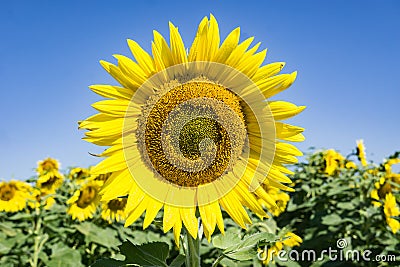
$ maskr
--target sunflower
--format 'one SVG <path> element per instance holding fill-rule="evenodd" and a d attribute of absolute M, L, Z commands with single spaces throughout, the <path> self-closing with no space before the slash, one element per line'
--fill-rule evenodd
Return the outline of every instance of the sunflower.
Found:
<path fill-rule="evenodd" d="M 394 173 L 392 170 L 392 166 L 396 164 L 400 164 L 400 158 L 393 158 L 388 160 L 387 160 L 384 165 L 384 168 L 386 173 L 386 177 L 390 179 L 395 183 L 400 185 L 400 174 L 398 173 Z"/>
<path fill-rule="evenodd" d="M 101 186 L 98 182 L 94 181 L 90 181 L 85 184 L 79 189 L 75 191 L 72 197 L 67 201 L 68 207 L 67 213 L 71 215 L 73 219 L 78 219 L 79 221 L 83 221 L 89 218 L 92 218 L 96 210 L 97 206 L 99 202 L 99 197 L 98 193 Z"/>
<path fill-rule="evenodd" d="M 106 174 L 91 175 L 90 179 L 96 181 L 97 181 L 103 184 L 104 183 L 106 182 L 109 177 L 110 177 L 112 173 L 104 173 Z"/>
<path fill-rule="evenodd" d="M 325 171 L 329 176 L 333 175 L 337 172 L 339 168 L 343 168 L 345 159 L 341 154 L 333 149 L 330 149 L 324 152 Z"/>
<path fill-rule="evenodd" d="M 86 179 L 90 177 L 90 170 L 86 168 L 76 167 L 72 169 L 71 169 L 68 176 L 70 176 L 68 177 L 76 183 L 79 184 L 85 183 Z"/>
<path fill-rule="evenodd" d="M 285 239 L 277 241 L 267 250 L 266 250 L 259 254 L 261 258 L 267 258 L 262 263 L 266 265 L 273 260 L 273 256 L 278 256 L 278 254 L 284 247 L 289 248 L 296 247 L 294 246 L 299 246 L 303 242 L 302 238 L 292 232 L 288 232 L 284 237 Z"/>
<path fill-rule="evenodd" d="M 124 212 L 127 202 L 127 198 L 116 198 L 102 203 L 102 210 L 101 214 L 102 218 L 110 223 L 112 223 L 114 220 L 118 222 L 121 221 L 125 220 L 126 216 L 125 211 Z"/>
<path fill-rule="evenodd" d="M 263 207 L 267 208 L 274 216 L 278 216 L 283 212 L 285 211 L 287 204 L 290 199 L 289 195 L 286 193 L 275 187 L 267 186 L 263 185 L 264 189 L 265 190 L 267 194 L 269 194 L 276 204 L 277 205 L 271 205 L 265 201 L 261 199 L 258 200 Z"/>
<path fill-rule="evenodd" d="M 366 166 L 368 164 L 366 158 L 365 151 L 365 147 L 362 139 L 358 140 L 357 141 L 357 149 L 356 153 L 360 161 L 362 166 Z"/>
<path fill-rule="evenodd" d="M 60 166 L 59 162 L 55 159 L 51 158 L 47 158 L 43 160 L 38 162 L 38 164 L 37 171 L 39 175 L 44 174 L 49 172 L 58 171 Z"/>
<path fill-rule="evenodd" d="M 44 175 L 39 176 L 36 183 L 36 187 L 40 189 L 43 194 L 54 194 L 57 189 L 62 185 L 64 178 L 62 174 L 57 171 L 58 172 L 47 173 Z"/>
<path fill-rule="evenodd" d="M 371 193 L 371 198 L 372 198 L 378 201 L 373 201 L 374 206 L 381 206 L 381 202 L 377 202 L 380 200 L 384 200 L 387 194 L 393 192 L 393 190 L 399 190 L 400 188 L 400 175 L 392 172 L 392 165 L 400 163 L 400 159 L 396 158 L 392 159 L 390 159 L 386 161 L 383 165 L 385 172 L 385 176 L 380 178 L 379 181 L 374 184 L 375 186 Z"/>
<path fill-rule="evenodd" d="M 386 216 L 386 220 L 389 226 L 394 234 L 398 232 L 400 228 L 400 222 L 392 217 L 398 216 L 400 215 L 400 211 L 396 203 L 396 199 L 393 195 L 392 193 L 388 193 L 385 198 L 384 208 L 384 212 Z"/>
<path fill-rule="evenodd" d="M 11 212 L 16 212 L 21 210 L 26 207 L 28 201 L 32 199 L 31 194 L 31 186 L 25 182 L 17 181 L 12 180 L 8 182 L 0 182 L 0 211 Z"/>
<path fill-rule="evenodd" d="M 49 210 L 56 202 L 56 201 L 54 196 L 43 191 L 38 188 L 34 188 L 31 192 L 33 201 L 31 201 L 27 204 L 32 208 L 39 208 L 42 204 L 44 208 L 44 209 Z"/>
<path fill-rule="evenodd" d="M 304 141 L 303 128 L 281 122 L 300 113 L 305 107 L 282 101 L 264 101 L 286 89 L 295 81 L 296 73 L 278 75 L 285 63 L 280 62 L 263 65 L 267 50 L 258 52 L 260 42 L 252 46 L 253 36 L 240 43 L 240 27 L 233 30 L 221 44 L 217 20 L 211 15 L 200 22 L 196 36 L 190 49 L 186 49 L 177 28 L 171 22 L 169 43 L 155 30 L 151 56 L 134 41 L 128 39 L 128 45 L 135 60 L 116 54 L 117 66 L 101 60 L 102 67 L 122 85 L 94 85 L 89 88 L 107 99 L 92 105 L 99 113 L 79 123 L 80 128 L 88 130 L 84 139 L 97 145 L 110 147 L 99 156 L 107 157 L 92 169 L 93 174 L 112 173 L 101 191 L 103 202 L 128 194 L 125 226 L 130 225 L 145 213 L 143 227 L 148 227 L 163 207 L 163 226 L 165 233 L 172 228 L 177 242 L 183 225 L 193 238 L 197 238 L 198 228 L 197 211 L 201 218 L 205 235 L 209 241 L 216 227 L 224 233 L 224 225 L 221 209 L 225 210 L 236 223 L 244 228 L 252 222 L 245 207 L 262 217 L 267 215 L 257 199 L 261 199 L 273 206 L 276 202 L 260 185 L 264 184 L 284 190 L 294 191 L 282 183 L 292 183 L 285 174 L 290 172 L 284 165 L 295 163 L 302 153 L 293 145 L 284 141 Z"/>
<path fill-rule="evenodd" d="M 50 158 L 38 162 L 37 172 L 38 174 L 38 178 L 36 183 L 36 187 L 40 189 L 42 195 L 49 194 L 54 194 L 56 190 L 60 187 L 63 181 L 64 177 L 59 171 L 60 164 L 57 160 Z"/>

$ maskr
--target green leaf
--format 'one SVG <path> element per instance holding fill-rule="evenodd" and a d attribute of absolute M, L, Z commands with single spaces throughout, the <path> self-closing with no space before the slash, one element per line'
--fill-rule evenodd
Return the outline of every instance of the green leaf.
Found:
<path fill-rule="evenodd" d="M 0 255 L 9 253 L 12 248 L 16 243 L 16 239 L 7 238 L 7 235 L 3 233 L 0 232 Z"/>
<path fill-rule="evenodd" d="M 186 257 L 184 255 L 180 254 L 171 262 L 172 263 L 168 266 L 171 267 L 178 267 L 182 266 L 185 262 Z"/>
<path fill-rule="evenodd" d="M 337 225 L 341 223 L 342 221 L 341 217 L 338 215 L 334 213 L 332 214 L 327 215 L 323 217 L 322 218 L 322 224 L 327 225 Z"/>
<path fill-rule="evenodd" d="M 57 245 L 59 246 L 53 248 L 52 251 L 51 259 L 47 262 L 46 266 L 51 267 L 76 267 L 83 266 L 81 262 L 81 256 L 78 250 L 73 249 L 66 246 L 61 245 Z"/>
<path fill-rule="evenodd" d="M 85 241 L 88 243 L 92 242 L 106 247 L 109 248 L 115 247 L 121 243 L 116 236 L 116 231 L 110 228 L 101 228 L 89 222 L 84 222 L 84 223 L 77 225 L 75 225 L 75 228 L 85 236 Z"/>
<path fill-rule="evenodd" d="M 155 267 L 168 267 L 166 260 L 169 254 L 169 248 L 168 244 L 162 242 L 158 242 L 148 243 L 140 245 L 136 245 L 128 241 L 124 241 L 119 247 L 121 254 L 125 255 L 125 260 L 121 261 L 113 259 L 101 259 L 96 261 L 93 267 L 111 267 L 128 266 Z M 183 257 L 179 256 L 172 262 L 176 262 L 170 266 L 178 267 L 184 262 L 180 263 Z"/>
<path fill-rule="evenodd" d="M 355 208 L 353 204 L 350 202 L 344 202 L 342 203 L 338 203 L 337 206 L 338 208 L 348 210 L 353 210 Z"/>
<path fill-rule="evenodd" d="M 91 267 L 119 267 L 126 266 L 126 264 L 124 262 L 113 259 L 97 259 L 94 264 L 91 265 Z"/>
<path fill-rule="evenodd" d="M 4 223 L 0 223 L 0 231 L 1 231 L 7 235 L 8 236 L 12 237 L 16 235 L 17 233 L 18 232 L 14 229 L 13 228 L 14 224 L 6 222 Z"/>
<path fill-rule="evenodd" d="M 278 237 L 271 233 L 258 233 L 253 235 L 247 236 L 240 242 L 225 249 L 223 253 L 227 257 L 232 259 L 241 261 L 244 260 L 251 260 L 256 256 L 257 252 L 257 244 L 260 242 L 270 242 L 274 241 L 278 239 Z"/>
<path fill-rule="evenodd" d="M 169 253 L 169 248 L 168 244 L 161 242 L 156 242 L 139 245 L 135 245 L 128 241 L 123 243 L 123 244 L 119 246 L 121 253 L 126 256 L 125 262 L 128 263 L 138 264 L 142 266 L 169 266 L 165 263 Z"/>
<path fill-rule="evenodd" d="M 214 247 L 222 249 L 226 249 L 229 247 L 239 243 L 241 241 L 238 235 L 238 234 L 231 232 L 226 232 L 225 235 L 220 234 L 220 235 L 215 236 L 212 241 Z"/>

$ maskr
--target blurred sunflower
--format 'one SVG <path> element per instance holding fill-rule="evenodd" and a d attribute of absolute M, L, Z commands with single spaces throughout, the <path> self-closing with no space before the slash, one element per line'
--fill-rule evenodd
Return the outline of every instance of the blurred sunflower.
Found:
<path fill-rule="evenodd" d="M 125 212 L 125 208 L 127 203 L 127 198 L 116 198 L 102 203 L 102 210 L 101 214 L 102 218 L 110 223 L 114 222 L 112 221 L 117 221 L 117 222 L 125 220 L 126 216 Z"/>
<path fill-rule="evenodd" d="M 27 204 L 27 201 L 32 199 L 31 194 L 31 186 L 25 182 L 17 181 L 12 180 L 8 182 L 0 182 L 0 211 L 11 212 L 16 212 L 21 210 L 25 208 Z"/>
<path fill-rule="evenodd" d="M 396 203 L 396 199 L 393 195 L 392 193 L 388 193 L 385 198 L 384 208 L 384 212 L 386 216 L 386 220 L 393 233 L 397 233 L 399 231 L 400 227 L 400 222 L 392 217 L 395 217 L 400 215 L 400 211 Z"/>
<path fill-rule="evenodd" d="M 36 182 L 36 187 L 40 189 L 42 195 L 47 194 L 54 194 L 57 189 L 62 185 L 64 177 L 59 171 L 60 164 L 57 160 L 50 158 L 38 162 L 37 172 L 38 174 L 38 178 Z"/>
<path fill-rule="evenodd" d="M 272 205 L 261 199 L 258 200 L 262 206 L 268 209 L 274 216 L 278 216 L 283 212 L 285 211 L 287 204 L 290 199 L 290 196 L 286 193 L 277 188 L 263 185 L 264 189 L 271 197 L 274 201 L 275 201 L 276 205 Z"/>
<path fill-rule="evenodd" d="M 31 191 L 32 197 L 34 201 L 31 201 L 27 204 L 32 208 L 39 208 L 42 204 L 44 209 L 49 210 L 56 202 L 56 201 L 53 195 L 45 193 L 38 188 L 35 188 Z"/>
<path fill-rule="evenodd" d="M 324 152 L 325 172 L 330 176 L 335 174 L 339 168 L 343 168 L 345 159 L 341 154 L 333 149 L 330 149 Z"/>
<path fill-rule="evenodd" d="M 259 185 L 264 184 L 284 190 L 293 190 L 281 183 L 292 183 L 285 174 L 290 172 L 284 165 L 298 162 L 296 156 L 303 155 L 295 146 L 278 140 L 297 142 L 304 141 L 303 128 L 280 122 L 300 113 L 305 107 L 282 101 L 264 101 L 289 87 L 295 81 L 296 73 L 277 75 L 285 64 L 280 62 L 262 66 L 266 55 L 266 50 L 257 53 L 260 43 L 250 47 L 254 37 L 239 43 L 240 28 L 233 30 L 221 44 L 217 20 L 211 15 L 201 21 L 191 48 L 187 51 L 177 28 L 170 22 L 170 44 L 155 30 L 151 56 L 134 41 L 128 40 L 129 47 L 136 61 L 121 55 L 115 55 L 118 66 L 101 60 L 102 67 L 123 86 L 95 85 L 89 87 L 95 92 L 109 99 L 92 104 L 100 113 L 90 117 L 79 123 L 80 128 L 88 130 L 84 139 L 95 144 L 110 147 L 99 156 L 108 157 L 92 169 L 94 174 L 113 172 L 101 191 L 103 202 L 129 194 L 125 210 L 127 217 L 125 225 L 130 225 L 144 213 L 144 229 L 152 222 L 160 209 L 164 208 L 163 226 L 165 232 L 173 228 L 177 243 L 183 224 L 192 237 L 197 238 L 198 226 L 197 209 L 202 221 L 205 235 L 209 240 L 216 226 L 224 233 L 224 226 L 221 209 L 225 210 L 243 229 L 252 222 L 244 206 L 260 216 L 267 216 L 257 199 L 261 199 L 273 207 L 276 201 Z"/>
<path fill-rule="evenodd" d="M 285 247 L 287 248 L 291 248 L 297 246 L 301 246 L 299 245 L 303 242 L 302 238 L 295 234 L 291 232 L 289 232 L 284 236 L 285 240 L 276 241 L 269 249 L 262 252 L 260 256 L 265 259 L 262 263 L 266 265 L 272 261 L 273 261 L 273 256 L 277 256 L 280 251 Z"/>
<path fill-rule="evenodd" d="M 356 153 L 360 161 L 362 166 L 367 166 L 368 163 L 367 163 L 365 151 L 365 147 L 362 138 L 361 140 L 357 140 L 357 149 Z"/>
<path fill-rule="evenodd" d="M 373 201 L 374 206 L 381 206 L 381 202 L 377 202 L 380 200 L 384 200 L 387 194 L 393 192 L 393 190 L 399 190 L 400 188 L 400 175 L 392 172 L 392 165 L 400 163 L 400 159 L 396 158 L 392 159 L 390 159 L 386 161 L 383 165 L 385 172 L 385 176 L 381 177 L 378 182 L 374 183 L 375 187 L 372 191 L 371 194 L 371 198 L 372 198 L 378 201 Z M 371 170 L 371 174 L 372 173 L 376 175 L 377 174 L 376 170 Z"/>
<path fill-rule="evenodd" d="M 75 191 L 72 197 L 67 201 L 68 207 L 67 213 L 71 215 L 73 219 L 78 219 L 79 221 L 83 221 L 89 218 L 92 218 L 96 210 L 97 206 L 99 202 L 99 197 L 98 193 L 102 185 L 95 181 L 90 181 L 85 184 L 79 189 Z"/>
<path fill-rule="evenodd" d="M 91 175 L 90 179 L 96 181 L 103 183 L 105 183 L 109 177 L 110 177 L 112 173 L 104 173 L 106 174 L 101 174 Z"/>
<path fill-rule="evenodd" d="M 59 162 L 55 159 L 51 158 L 47 158 L 43 160 L 38 162 L 38 164 L 37 171 L 39 175 L 42 175 L 51 172 L 58 172 L 60 166 Z"/>
<path fill-rule="evenodd" d="M 87 168 L 76 167 L 71 169 L 68 176 L 72 180 L 77 184 L 81 184 L 87 181 L 85 180 L 90 177 L 90 170 Z"/>

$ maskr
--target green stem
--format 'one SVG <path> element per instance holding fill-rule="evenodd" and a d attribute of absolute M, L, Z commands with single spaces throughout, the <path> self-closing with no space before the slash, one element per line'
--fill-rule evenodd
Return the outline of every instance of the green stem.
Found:
<path fill-rule="evenodd" d="M 195 239 L 191 236 L 189 232 L 185 229 L 186 241 L 186 267 L 200 267 L 200 259 L 201 261 L 200 254 L 200 239 L 199 237 Z"/>
<path fill-rule="evenodd" d="M 212 267 L 217 267 L 219 263 L 224 257 L 225 257 L 222 253 L 214 262 L 212 265 Z"/>
<path fill-rule="evenodd" d="M 42 248 L 44 244 L 42 242 L 42 238 L 39 233 L 40 233 L 42 221 L 42 217 L 40 216 L 40 212 L 37 208 L 36 211 L 36 218 L 37 218 L 34 231 L 35 239 L 34 248 L 34 252 L 33 257 L 31 261 L 31 266 L 33 267 L 37 267 L 38 265 L 39 253 Z"/>

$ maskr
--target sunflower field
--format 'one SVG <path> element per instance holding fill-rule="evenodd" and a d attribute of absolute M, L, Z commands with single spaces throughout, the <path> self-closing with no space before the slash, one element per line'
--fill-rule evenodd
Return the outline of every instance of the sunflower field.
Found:
<path fill-rule="evenodd" d="M 177 26 L 169 22 L 169 42 L 154 29 L 150 55 L 134 40 L 127 41 L 132 57 L 116 54 L 112 63 L 101 59 L 100 64 L 117 84 L 95 84 L 88 87 L 104 99 L 92 104 L 96 113 L 77 123 L 84 132 L 84 140 L 105 149 L 93 156 L 103 159 L 95 166 L 79 166 L 63 169 L 55 158 L 47 158 L 38 162 L 35 176 L 23 181 L 12 180 L 0 182 L 0 266 L 95 266 L 168 266 L 173 267 L 228 266 L 398 266 L 400 261 L 398 254 L 400 221 L 399 199 L 400 175 L 394 166 L 400 163 L 400 152 L 396 152 L 381 163 L 368 162 L 363 141 L 358 139 L 355 150 L 345 157 L 336 150 L 312 151 L 299 163 L 302 152 L 293 143 L 305 141 L 302 127 L 290 124 L 286 121 L 300 114 L 306 107 L 278 99 L 281 92 L 289 88 L 296 80 L 297 72 L 281 73 L 286 63 L 278 62 L 264 64 L 267 50 L 258 51 L 261 43 L 253 44 L 254 36 L 242 41 L 239 27 L 231 31 L 225 39 L 221 39 L 217 19 L 211 14 L 201 20 L 192 44 L 186 48 Z"/>
<path fill-rule="evenodd" d="M 367 162 L 361 142 L 352 154 L 345 157 L 333 149 L 310 153 L 304 162 L 296 164 L 291 178 L 296 192 L 287 193 L 273 188 L 266 189 L 277 203 L 276 207 L 271 207 L 261 199 L 258 200 L 269 209 L 269 217 L 264 219 L 251 215 L 253 224 L 246 229 L 239 229 L 233 220 L 223 211 L 225 233 L 218 232 L 209 240 L 199 233 L 201 266 L 397 266 L 400 262 L 398 255 L 399 246 L 400 212 L 398 204 L 400 180 L 400 174 L 392 171 L 392 166 L 400 163 L 400 153 L 395 153 L 380 164 Z M 99 191 L 110 175 L 92 175 L 89 168 L 76 167 L 60 171 L 58 161 L 48 158 L 38 163 L 37 175 L 24 181 L 0 182 L 0 266 L 129 266 L 183 266 L 186 260 L 185 253 L 187 239 L 178 247 L 175 242 L 173 233 L 164 233 L 162 227 L 163 213 L 159 213 L 151 225 L 143 231 L 143 217 L 128 227 L 124 227 L 126 198 L 119 198 L 104 202 L 100 201 Z M 370 260 L 379 255 L 387 255 L 386 261 L 377 262 L 352 259 L 333 263 L 327 254 L 320 260 L 304 258 L 297 261 L 286 261 L 277 257 L 277 252 L 284 249 L 288 254 L 293 248 L 299 253 L 311 249 L 321 256 L 321 251 L 331 246 L 336 248 L 337 239 L 347 243 L 345 250 L 371 251 Z"/>

